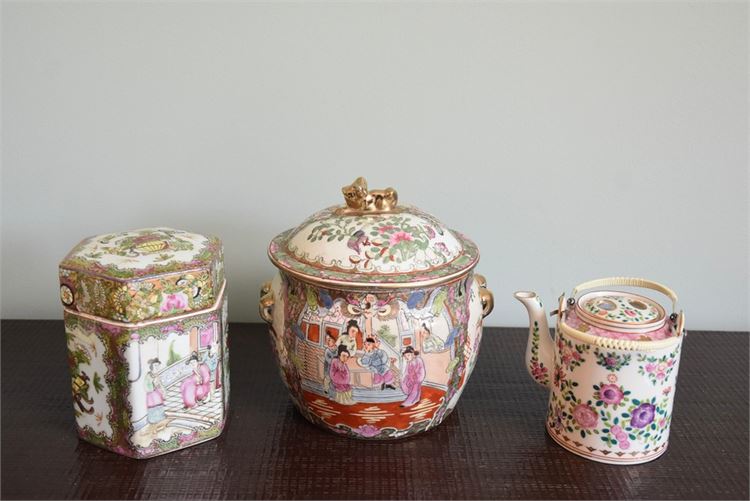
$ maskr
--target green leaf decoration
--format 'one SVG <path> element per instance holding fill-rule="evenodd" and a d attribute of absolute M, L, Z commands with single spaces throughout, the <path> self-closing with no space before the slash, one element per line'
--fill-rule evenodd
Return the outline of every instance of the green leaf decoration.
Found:
<path fill-rule="evenodd" d="M 100 376 L 98 372 L 94 373 L 93 381 L 93 385 L 96 392 L 99 393 L 104 389 L 103 385 L 102 385 Z"/>

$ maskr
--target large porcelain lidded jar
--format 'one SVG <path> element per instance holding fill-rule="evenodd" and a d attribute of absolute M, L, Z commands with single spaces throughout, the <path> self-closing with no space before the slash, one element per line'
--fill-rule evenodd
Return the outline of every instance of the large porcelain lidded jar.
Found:
<path fill-rule="evenodd" d="M 338 433 L 355 438 L 394 439 L 425 431 L 441 423 L 455 406 L 475 364 L 481 338 L 483 317 L 492 311 L 492 295 L 481 276 L 473 272 L 480 256 L 474 243 L 462 234 L 447 228 L 434 217 L 411 206 L 399 204 L 394 189 L 368 191 L 366 181 L 360 177 L 351 185 L 343 188 L 345 204 L 318 211 L 295 228 L 279 234 L 269 245 L 269 257 L 280 272 L 261 290 L 260 311 L 270 327 L 274 350 L 285 382 L 298 409 L 310 421 Z"/>
<path fill-rule="evenodd" d="M 146 458 L 194 445 L 218 436 L 224 427 L 229 395 L 226 309 L 222 245 L 220 239 L 168 228 L 148 228 L 87 238 L 71 250 L 59 266 L 60 295 L 63 305 L 74 409 L 79 437 L 96 445 L 130 457 Z"/>

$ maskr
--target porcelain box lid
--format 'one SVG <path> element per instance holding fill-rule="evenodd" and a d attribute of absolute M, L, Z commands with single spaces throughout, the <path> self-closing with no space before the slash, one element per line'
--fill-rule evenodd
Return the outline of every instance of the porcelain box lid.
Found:
<path fill-rule="evenodd" d="M 383 190 L 368 190 L 366 181 L 359 177 L 353 184 L 342 188 L 346 205 L 333 206 L 315 213 L 295 228 L 286 231 L 273 238 L 268 251 L 269 257 L 277 267 L 306 281 L 341 287 L 388 288 L 427 286 L 452 280 L 468 273 L 478 262 L 479 254 L 476 245 L 464 235 L 447 227 L 431 215 L 412 206 L 399 204 L 396 191 L 391 188 Z"/>
<path fill-rule="evenodd" d="M 170 228 L 160 227 L 106 234 L 86 238 L 72 249 L 59 265 L 60 277 L 60 297 L 65 309 L 118 322 L 132 323 L 174 316 L 211 307 L 219 296 L 224 280 L 222 243 L 217 237 L 211 237 Z"/>

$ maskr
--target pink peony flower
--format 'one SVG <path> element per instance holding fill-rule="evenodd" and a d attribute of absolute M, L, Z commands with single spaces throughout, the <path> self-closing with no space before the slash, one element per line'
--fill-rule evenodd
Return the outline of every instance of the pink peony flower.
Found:
<path fill-rule="evenodd" d="M 374 437 L 380 433 L 380 429 L 372 425 L 368 424 L 364 424 L 353 431 L 364 437 Z"/>
<path fill-rule="evenodd" d="M 661 418 L 658 424 L 661 428 L 665 427 L 666 423 L 666 418 Z"/>
<path fill-rule="evenodd" d="M 631 316 L 629 317 L 634 317 L 637 315 L 635 311 L 634 310 L 626 309 L 624 311 L 626 315 Z"/>
<path fill-rule="evenodd" d="M 413 241 L 413 237 L 411 234 L 404 231 L 400 231 L 395 233 L 390 237 L 389 242 L 392 247 L 404 241 Z"/>
<path fill-rule="evenodd" d="M 587 429 L 594 428 L 598 421 L 598 416 L 595 410 L 586 404 L 578 404 L 573 410 L 573 415 L 576 421 L 582 428 Z"/>
<path fill-rule="evenodd" d="M 674 365 L 675 361 L 672 359 L 671 359 L 667 362 L 667 366 L 670 367 L 671 367 Z"/>
<path fill-rule="evenodd" d="M 656 378 L 659 379 L 664 379 L 666 375 L 664 372 L 657 372 L 656 374 Z"/>
<path fill-rule="evenodd" d="M 604 403 L 612 405 L 616 405 L 620 403 L 623 399 L 624 395 L 623 391 L 617 385 L 613 384 L 606 384 L 601 386 L 599 393 L 600 398 Z"/>
<path fill-rule="evenodd" d="M 390 225 L 382 225 L 376 229 L 382 234 L 383 233 L 397 229 L 396 226 Z"/>
<path fill-rule="evenodd" d="M 669 387 L 667 387 L 662 390 L 662 394 L 665 395 L 669 395 L 669 393 L 670 393 L 672 389 L 670 385 Z"/>
<path fill-rule="evenodd" d="M 651 373 L 655 371 L 656 365 L 652 363 L 650 363 L 645 366 L 645 368 L 646 372 Z"/>
<path fill-rule="evenodd" d="M 618 441 L 619 448 L 623 450 L 627 450 L 630 446 L 630 444 L 628 440 Z"/>
<path fill-rule="evenodd" d="M 168 312 L 174 310 L 182 310 L 187 308 L 188 304 L 188 299 L 186 293 L 175 293 L 171 294 L 167 294 L 164 298 L 161 305 L 161 312 Z"/>
<path fill-rule="evenodd" d="M 618 425 L 613 425 L 611 428 L 611 430 L 612 434 L 616 436 L 620 433 L 622 432 L 622 428 Z"/>

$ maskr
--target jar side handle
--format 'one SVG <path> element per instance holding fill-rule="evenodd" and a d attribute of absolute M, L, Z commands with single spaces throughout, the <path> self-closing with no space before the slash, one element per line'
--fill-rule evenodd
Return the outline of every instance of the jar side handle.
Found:
<path fill-rule="evenodd" d="M 479 274 L 475 274 L 474 276 L 479 286 L 479 296 L 481 301 L 482 307 L 482 314 L 483 318 L 487 317 L 491 313 L 494 308 L 494 296 L 491 290 L 487 289 L 486 283 L 486 279 L 483 275 Z"/>
<path fill-rule="evenodd" d="M 262 319 L 271 325 L 273 321 L 273 310 L 274 300 L 273 293 L 271 289 L 271 280 L 263 283 L 260 290 L 259 313 Z"/>

